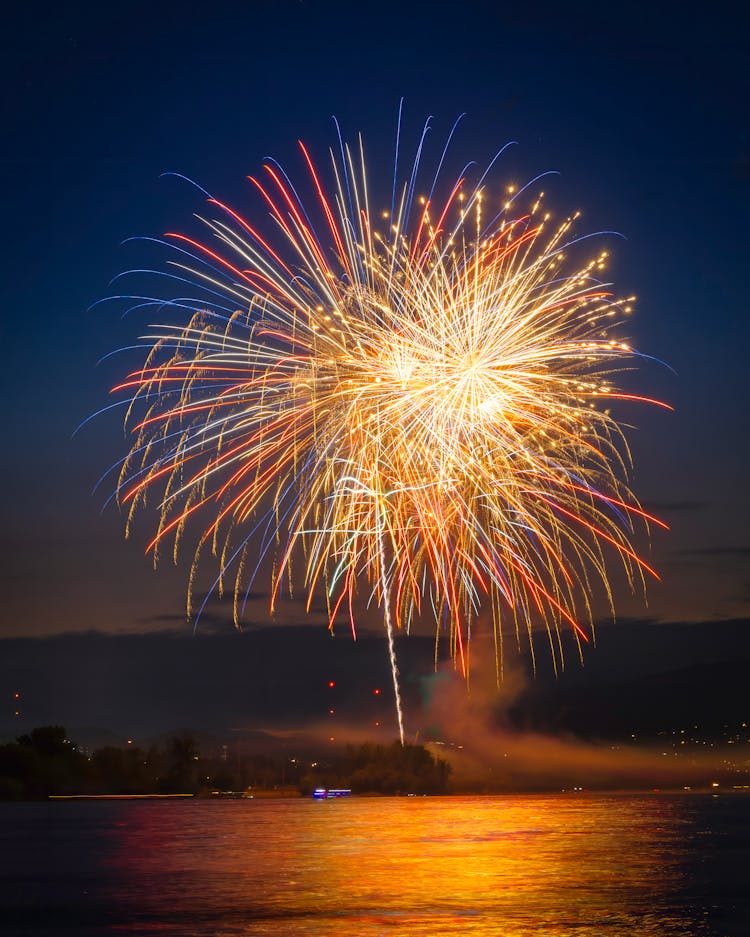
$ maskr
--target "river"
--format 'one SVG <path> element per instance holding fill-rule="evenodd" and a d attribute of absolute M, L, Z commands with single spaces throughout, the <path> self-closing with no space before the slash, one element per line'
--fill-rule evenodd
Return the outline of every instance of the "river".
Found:
<path fill-rule="evenodd" d="M 355 798 L 323 802 L 310 800 L 118 801 L 0 804 L 0 932 L 25 937 L 87 937 L 109 934 L 300 937 L 444 937 L 746 937 L 750 932 L 750 795 L 558 795 L 543 796 Z"/>

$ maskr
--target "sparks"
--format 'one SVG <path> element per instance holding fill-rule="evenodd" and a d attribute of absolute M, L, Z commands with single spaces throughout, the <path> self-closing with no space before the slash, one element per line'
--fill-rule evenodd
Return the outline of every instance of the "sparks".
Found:
<path fill-rule="evenodd" d="M 355 596 L 376 602 L 384 616 L 402 742 L 404 731 L 393 636 L 424 615 L 432 616 L 459 669 L 468 675 L 471 625 L 484 606 L 493 620 L 500 663 L 504 637 L 529 633 L 542 621 L 556 668 L 562 660 L 562 630 L 570 628 L 580 649 L 592 634 L 591 586 L 597 579 L 612 602 L 605 552 L 618 559 L 633 585 L 653 572 L 631 545 L 635 523 L 660 522 L 643 511 L 627 486 L 629 456 L 623 433 L 608 408 L 615 400 L 646 401 L 617 391 L 611 378 L 638 354 L 617 334 L 634 298 L 618 299 L 601 277 L 607 252 L 576 262 L 575 217 L 553 226 L 540 196 L 526 204 L 513 187 L 493 206 L 491 190 L 462 176 L 449 182 L 442 202 L 438 175 L 425 196 L 416 197 L 421 144 L 407 184 L 395 187 L 392 211 L 372 210 L 362 144 L 331 155 L 333 185 L 328 193 L 306 147 L 299 143 L 312 204 L 306 206 L 282 169 L 270 161 L 252 182 L 275 232 L 268 234 L 217 199 L 208 198 L 210 243 L 172 233 L 174 277 L 199 289 L 199 298 L 171 301 L 187 319 L 181 326 L 157 325 L 146 335 L 147 359 L 114 390 L 128 394 L 127 423 L 135 438 L 122 467 L 116 493 L 130 520 L 147 501 L 159 504 L 159 524 L 149 547 L 157 558 L 168 540 L 175 556 L 188 527 L 198 529 L 187 612 L 193 615 L 192 584 L 201 556 L 209 550 L 218 561 L 217 590 L 232 590 L 236 622 L 264 555 L 274 553 L 271 609 L 275 608 L 283 581 L 299 580 L 309 598 L 325 592 L 330 623 L 345 613 L 355 634 Z"/>

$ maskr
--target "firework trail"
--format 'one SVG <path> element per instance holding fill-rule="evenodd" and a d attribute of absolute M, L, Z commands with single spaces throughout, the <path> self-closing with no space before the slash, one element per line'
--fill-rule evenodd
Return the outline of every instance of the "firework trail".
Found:
<path fill-rule="evenodd" d="M 541 195 L 504 189 L 502 200 L 463 173 L 446 185 L 441 175 L 446 151 L 424 191 L 417 187 L 426 125 L 407 182 L 398 183 L 398 144 L 390 211 L 372 208 L 362 142 L 331 151 L 329 187 L 300 141 L 305 183 L 313 196 L 305 202 L 282 168 L 270 159 L 250 182 L 260 202 L 260 222 L 207 195 L 206 240 L 175 233 L 164 235 L 174 254 L 164 275 L 196 294 L 186 298 L 133 297 L 142 305 L 179 310 L 182 324 L 151 326 L 144 363 L 113 390 L 126 395 L 127 423 L 135 441 L 121 468 L 116 494 L 130 521 L 147 501 L 158 504 L 158 526 L 148 550 L 175 554 L 187 530 L 199 529 L 190 578 L 188 616 L 196 614 L 190 595 L 199 561 L 209 551 L 219 566 L 214 591 L 232 591 L 237 623 L 264 556 L 273 555 L 272 611 L 284 584 L 303 583 L 309 608 L 317 591 L 325 593 L 330 626 L 345 613 L 355 634 L 354 597 L 374 602 L 383 610 L 402 742 L 404 731 L 393 637 L 423 615 L 434 617 L 436 641 L 447 640 L 456 666 L 468 675 L 471 628 L 482 604 L 492 613 L 499 676 L 505 636 L 531 635 L 533 622 L 543 622 L 556 669 L 562 662 L 562 630 L 571 628 L 579 650 L 592 634 L 591 587 L 598 580 L 612 603 L 604 552 L 618 559 L 634 587 L 650 569 L 631 544 L 635 523 L 660 523 L 642 510 L 627 487 L 628 449 L 609 407 L 616 400 L 647 400 L 617 391 L 612 375 L 632 363 L 636 353 L 618 333 L 633 299 L 618 300 L 602 279 L 607 253 L 576 260 L 583 238 L 573 237 L 574 217 L 552 225 Z"/>

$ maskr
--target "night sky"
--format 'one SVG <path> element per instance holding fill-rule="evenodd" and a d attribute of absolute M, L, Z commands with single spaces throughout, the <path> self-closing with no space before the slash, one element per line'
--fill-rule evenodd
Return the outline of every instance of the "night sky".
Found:
<path fill-rule="evenodd" d="M 19 638 L 47 637 L 25 650 L 23 668 L 0 670 L 3 701 L 17 679 L 33 680 L 34 660 L 48 670 L 65 632 L 151 633 L 184 628 L 185 567 L 162 566 L 155 574 L 143 552 L 145 533 L 126 543 L 116 509 L 99 512 L 110 490 L 90 494 L 97 477 L 125 448 L 118 415 L 105 414 L 71 438 L 79 423 L 108 402 L 107 390 L 126 369 L 126 359 L 97 360 L 143 333 L 148 313 L 122 318 L 122 306 L 94 303 L 110 293 L 109 279 L 129 267 L 157 265 L 161 257 L 126 238 L 188 227 L 202 203 L 195 189 L 161 173 L 181 172 L 236 206 L 257 210 L 245 179 L 270 154 L 299 174 L 298 137 L 324 165 L 337 117 L 347 138 L 363 131 L 371 174 L 388 182 L 396 115 L 403 96 L 406 138 L 415 140 L 427 115 L 434 115 L 434 146 L 441 144 L 458 114 L 467 113 L 454 145 L 461 158 L 487 161 L 506 141 L 517 141 L 494 178 L 519 183 L 547 169 L 560 173 L 544 182 L 548 202 L 561 215 L 582 208 L 581 231 L 612 230 L 613 276 L 620 291 L 639 296 L 630 336 L 638 348 L 671 366 L 644 366 L 636 381 L 643 392 L 674 404 L 675 414 L 648 408 L 628 409 L 638 497 L 673 528 L 654 536 L 651 558 L 664 580 L 649 587 L 649 606 L 621 591 L 619 628 L 602 630 L 598 679 L 605 661 L 620 676 L 625 658 L 650 670 L 700 664 L 707 653 L 730 662 L 748 656 L 747 634 L 737 624 L 750 610 L 747 383 L 747 220 L 750 207 L 750 140 L 748 136 L 747 18 L 738 4 L 714 3 L 693 14 L 684 5 L 441 3 L 280 2 L 191 4 L 20 5 L 4 20 L 2 106 L 5 231 L 2 315 L 4 421 L 1 639 L 8 639 L 5 661 L 18 661 Z M 303 609 L 290 603 L 275 622 L 281 636 L 262 650 L 270 670 L 300 666 L 308 645 L 281 635 L 282 627 L 304 623 Z M 64 657 L 71 685 L 94 688 L 84 644 Z M 262 597 L 251 606 L 251 627 L 270 624 Z M 631 643 L 621 637 L 629 618 L 640 620 Z M 209 623 L 211 629 L 232 628 L 218 609 Z M 617 655 L 607 645 L 607 634 L 617 634 Z M 179 684 L 189 696 L 190 673 Z"/>

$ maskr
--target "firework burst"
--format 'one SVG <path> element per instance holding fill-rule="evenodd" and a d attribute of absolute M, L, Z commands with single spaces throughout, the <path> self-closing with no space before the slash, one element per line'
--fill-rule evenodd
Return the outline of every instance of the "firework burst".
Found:
<path fill-rule="evenodd" d="M 190 283 L 197 296 L 165 301 L 184 314 L 183 324 L 152 326 L 145 362 L 113 390 L 126 394 L 133 447 L 123 463 L 116 493 L 130 520 L 147 499 L 158 504 L 158 527 L 149 547 L 156 557 L 168 547 L 175 556 L 186 531 L 199 530 L 189 586 L 204 553 L 215 555 L 219 573 L 214 589 L 232 592 L 237 622 L 264 556 L 274 554 L 272 609 L 285 581 L 303 586 L 310 604 L 316 594 L 325 593 L 329 623 L 346 616 L 355 633 L 355 597 L 375 602 L 384 613 L 402 741 L 403 724 L 392 635 L 426 615 L 434 617 L 436 641 L 447 640 L 456 666 L 467 675 L 472 624 L 484 606 L 493 618 L 499 674 L 504 637 L 531 633 L 535 623 L 544 622 L 555 667 L 562 661 L 562 630 L 571 629 L 579 648 L 592 635 L 591 587 L 599 581 L 612 602 L 606 563 L 616 557 L 634 586 L 652 571 L 631 544 L 635 522 L 661 524 L 642 510 L 627 487 L 629 457 L 623 433 L 609 410 L 612 400 L 646 400 L 619 392 L 611 380 L 636 354 L 620 333 L 633 299 L 619 300 L 602 280 L 606 251 L 581 261 L 572 218 L 553 225 L 539 194 L 506 190 L 500 202 L 482 179 L 472 186 L 463 173 L 443 190 L 439 171 L 421 197 L 417 186 L 424 133 L 406 184 L 394 187 L 391 211 L 372 211 L 362 144 L 330 153 L 333 184 L 327 190 L 303 143 L 300 148 L 312 199 L 308 208 L 278 163 L 268 161 L 259 177 L 250 180 L 271 223 L 250 221 L 231 207 L 208 196 L 207 240 L 170 232 L 163 240 L 174 248 L 170 276 Z"/>

